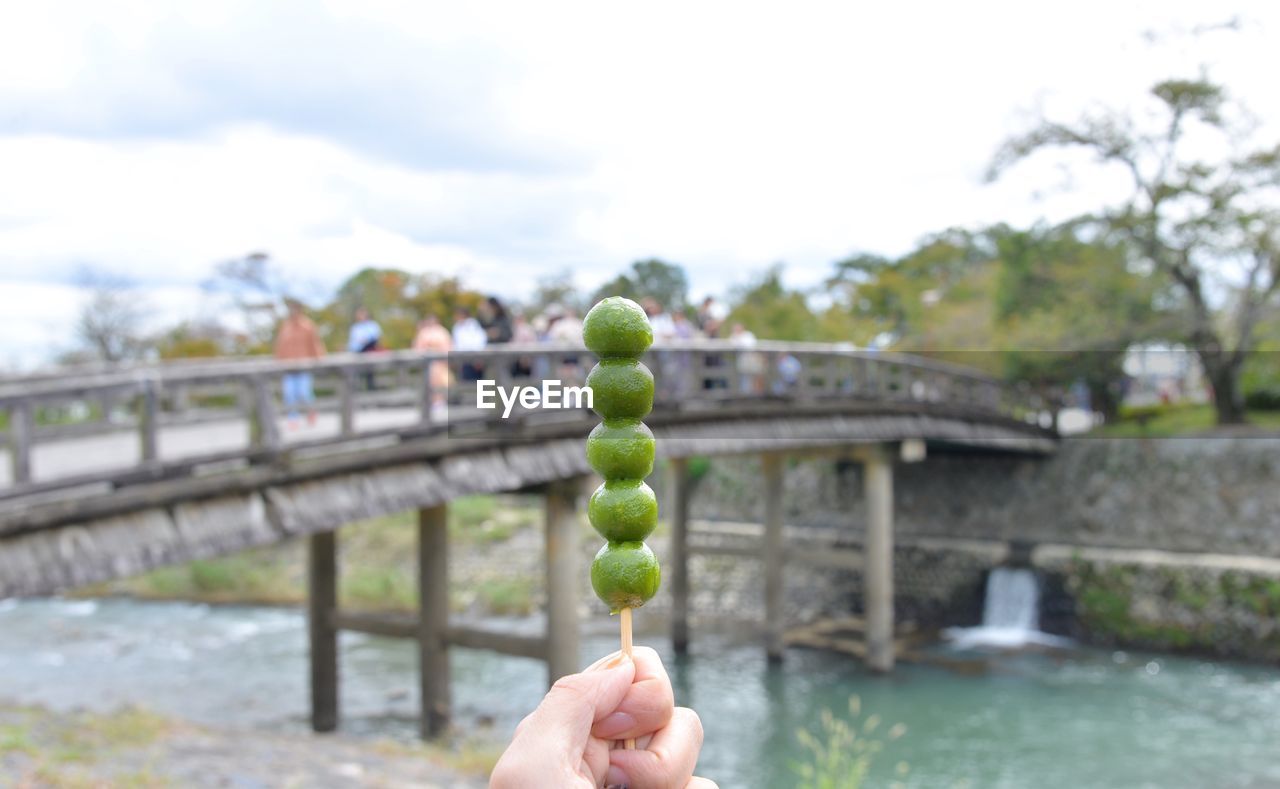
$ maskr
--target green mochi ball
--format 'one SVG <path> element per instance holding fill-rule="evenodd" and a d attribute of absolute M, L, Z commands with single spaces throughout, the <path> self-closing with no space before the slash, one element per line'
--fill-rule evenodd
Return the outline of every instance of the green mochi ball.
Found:
<path fill-rule="evenodd" d="M 607 540 L 615 542 L 644 540 L 656 528 L 658 517 L 658 502 L 652 489 L 641 480 L 615 480 L 604 482 L 590 497 L 587 507 L 589 520 L 598 533 Z"/>
<path fill-rule="evenodd" d="M 592 409 L 605 419 L 616 419 L 625 418 L 640 419 L 652 410 L 654 395 L 654 378 L 649 369 L 642 363 L 629 359 L 605 359 L 595 366 L 587 376 L 586 383 L 592 392 Z"/>
<path fill-rule="evenodd" d="M 587 348 L 601 358 L 638 358 L 653 342 L 653 332 L 646 313 L 635 301 L 621 297 L 609 297 L 598 302 L 586 315 L 583 322 L 583 340 Z"/>
<path fill-rule="evenodd" d="M 600 599 L 615 613 L 624 608 L 639 608 L 656 594 L 660 584 L 661 574 L 658 562 L 652 551 L 642 542 L 608 542 L 597 554 L 591 565 L 591 579 L 593 588 Z"/>
<path fill-rule="evenodd" d="M 592 430 L 586 441 L 586 457 L 593 470 L 606 480 L 642 480 L 652 472 L 656 443 L 652 433 L 646 425 L 634 419 L 619 420 L 607 419 Z"/>

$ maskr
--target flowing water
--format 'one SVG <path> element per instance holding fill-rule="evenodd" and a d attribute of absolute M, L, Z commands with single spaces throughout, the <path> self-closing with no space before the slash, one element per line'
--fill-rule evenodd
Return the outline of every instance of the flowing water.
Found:
<path fill-rule="evenodd" d="M 690 657 L 676 660 L 663 639 L 640 638 L 659 648 L 671 671 L 678 700 L 699 710 L 707 730 L 700 771 L 728 787 L 787 787 L 795 784 L 791 763 L 804 755 L 794 735 L 801 726 L 815 731 L 823 707 L 842 713 L 851 694 L 861 697 L 862 725 L 872 714 L 880 719 L 879 734 L 895 723 L 906 724 L 906 736 L 886 744 L 873 769 L 873 785 L 886 785 L 899 761 L 908 763 L 907 787 L 1280 787 L 1280 671 L 1270 668 L 1078 648 L 1056 652 L 979 655 L 940 647 L 936 656 L 952 665 L 903 665 L 890 677 L 873 677 L 847 656 L 793 649 L 782 667 L 769 667 L 759 646 L 710 637 L 695 640 Z M 106 600 L 94 601 L 33 600 L 0 602 L 0 700 L 69 708 L 108 709 L 131 702 L 177 717 L 224 727 L 306 728 L 306 648 L 304 619 L 295 610 Z M 345 633 L 342 640 L 343 729 L 409 738 L 415 730 L 415 653 L 408 643 Z M 459 649 L 452 656 L 457 717 L 463 726 L 503 739 L 545 691 L 543 666 L 536 662 Z M 616 648 L 613 638 L 601 634 L 584 640 L 583 661 Z"/>
<path fill-rule="evenodd" d="M 978 627 L 946 629 L 943 635 L 959 649 L 970 649 L 987 647 L 1006 648 L 1018 648 L 1031 645 L 1058 647 L 1071 646 L 1070 640 L 1039 631 L 1039 586 L 1035 574 L 1029 569 L 1000 567 L 992 570 L 987 581 L 982 624 Z"/>

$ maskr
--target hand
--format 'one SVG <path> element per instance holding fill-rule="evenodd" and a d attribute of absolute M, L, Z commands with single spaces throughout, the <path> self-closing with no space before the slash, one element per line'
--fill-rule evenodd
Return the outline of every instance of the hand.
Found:
<path fill-rule="evenodd" d="M 523 720 L 490 777 L 490 789 L 596 789 L 621 785 L 633 789 L 716 789 L 714 782 L 692 776 L 704 734 L 698 715 L 688 708 L 674 708 L 672 685 L 660 660 L 652 648 L 636 647 L 633 661 L 619 652 L 602 659 L 583 672 L 558 679 L 536 710 Z M 620 740 L 636 738 L 636 750 L 623 750 Z"/>

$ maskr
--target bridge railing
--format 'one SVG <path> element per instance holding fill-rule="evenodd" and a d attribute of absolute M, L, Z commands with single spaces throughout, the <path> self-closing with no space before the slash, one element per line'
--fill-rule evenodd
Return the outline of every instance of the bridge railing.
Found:
<path fill-rule="evenodd" d="M 384 435 L 429 433 L 467 427 L 480 430 L 502 417 L 503 407 L 485 411 L 476 407 L 475 379 L 481 377 L 507 389 L 559 378 L 565 385 L 581 385 L 595 358 L 581 346 L 509 344 L 479 351 L 442 353 L 402 351 L 331 355 L 321 360 L 289 362 L 263 357 L 210 360 L 112 370 L 83 371 L 74 375 L 0 381 L 0 413 L 6 414 L 10 469 L 3 497 L 75 484 L 120 483 L 171 473 L 188 473 L 213 463 L 256 463 L 274 459 L 282 451 Z M 1043 406 L 1030 391 L 964 367 L 913 356 L 855 350 L 835 345 L 765 341 L 746 348 L 727 341 L 701 340 L 650 348 L 645 360 L 656 377 L 655 413 L 717 408 L 729 400 L 778 404 L 854 400 L 876 403 L 934 403 L 1021 420 L 1042 420 Z M 33 458 L 37 446 L 77 438 L 101 437 L 126 431 L 137 435 L 129 451 L 114 444 L 112 467 L 36 473 Z M 280 389 L 284 375 L 306 373 L 313 377 L 318 425 L 286 420 Z M 192 431 L 184 447 L 168 447 L 167 434 Z M 528 410 L 518 406 L 511 418 L 522 419 Z"/>

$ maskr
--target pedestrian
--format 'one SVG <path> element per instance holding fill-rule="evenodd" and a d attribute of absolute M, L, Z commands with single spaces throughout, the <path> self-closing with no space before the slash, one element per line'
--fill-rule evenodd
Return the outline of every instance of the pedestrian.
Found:
<path fill-rule="evenodd" d="M 490 295 L 480 306 L 478 321 L 485 332 L 488 345 L 507 343 L 512 341 L 513 335 L 513 327 L 509 312 L 499 299 Z"/>
<path fill-rule="evenodd" d="M 452 348 L 452 339 L 450 334 L 441 324 L 438 318 L 433 314 L 428 314 L 419 322 L 412 346 L 414 350 L 447 354 Z M 450 377 L 447 360 L 443 361 L 432 361 L 428 363 L 427 383 L 430 388 L 432 414 L 444 408 L 448 392 Z"/>
<path fill-rule="evenodd" d="M 323 357 L 326 351 L 315 323 L 304 313 L 304 306 L 296 299 L 286 299 L 287 313 L 278 330 L 274 348 L 274 357 L 283 361 L 317 360 Z M 282 394 L 290 430 L 300 426 L 300 408 L 305 406 L 307 410 L 307 423 L 314 426 L 316 419 L 314 404 L 313 375 L 309 370 L 295 370 L 284 374 L 282 381 Z"/>
<path fill-rule="evenodd" d="M 515 314 L 513 318 L 512 337 L 512 343 L 518 345 L 533 345 L 539 341 L 538 333 L 529 323 L 523 314 Z M 514 378 L 530 378 L 533 373 L 533 358 L 528 356 L 519 356 L 511 363 L 511 371 Z"/>
<path fill-rule="evenodd" d="M 676 327 L 671 317 L 664 309 L 663 305 L 652 297 L 646 297 L 641 303 L 649 319 L 653 333 L 655 343 L 664 343 L 676 338 Z"/>
<path fill-rule="evenodd" d="M 376 352 L 381 349 L 381 326 L 370 317 L 370 313 L 365 307 L 361 306 L 354 312 L 354 321 L 349 330 L 347 349 L 350 353 L 364 354 Z M 374 372 L 370 370 L 364 375 L 366 389 L 372 391 L 376 386 Z"/>
<path fill-rule="evenodd" d="M 696 323 L 699 329 L 705 337 L 713 339 L 720 336 L 724 321 L 727 316 L 727 311 L 722 304 L 709 295 L 707 295 L 697 310 Z"/>
<path fill-rule="evenodd" d="M 737 360 L 740 389 L 742 394 L 760 394 L 762 389 L 761 377 L 765 369 L 765 358 L 757 351 L 753 350 L 758 342 L 756 336 L 741 323 L 734 323 L 731 329 L 729 340 L 738 349 Z"/>
<path fill-rule="evenodd" d="M 453 353 L 464 353 L 484 350 L 487 344 L 487 334 L 479 322 L 472 314 L 470 310 L 464 307 L 459 307 L 455 310 L 452 331 Z M 484 370 L 484 362 L 474 357 L 461 363 L 459 373 L 460 381 L 473 382 L 480 380 Z"/>
<path fill-rule="evenodd" d="M 559 304 L 552 304 L 547 307 L 548 315 L 553 316 L 548 332 L 550 341 L 557 344 L 579 347 L 583 346 L 583 323 L 574 310 Z M 560 358 L 560 379 L 566 384 L 579 381 L 583 376 L 578 353 L 568 353 Z"/>

